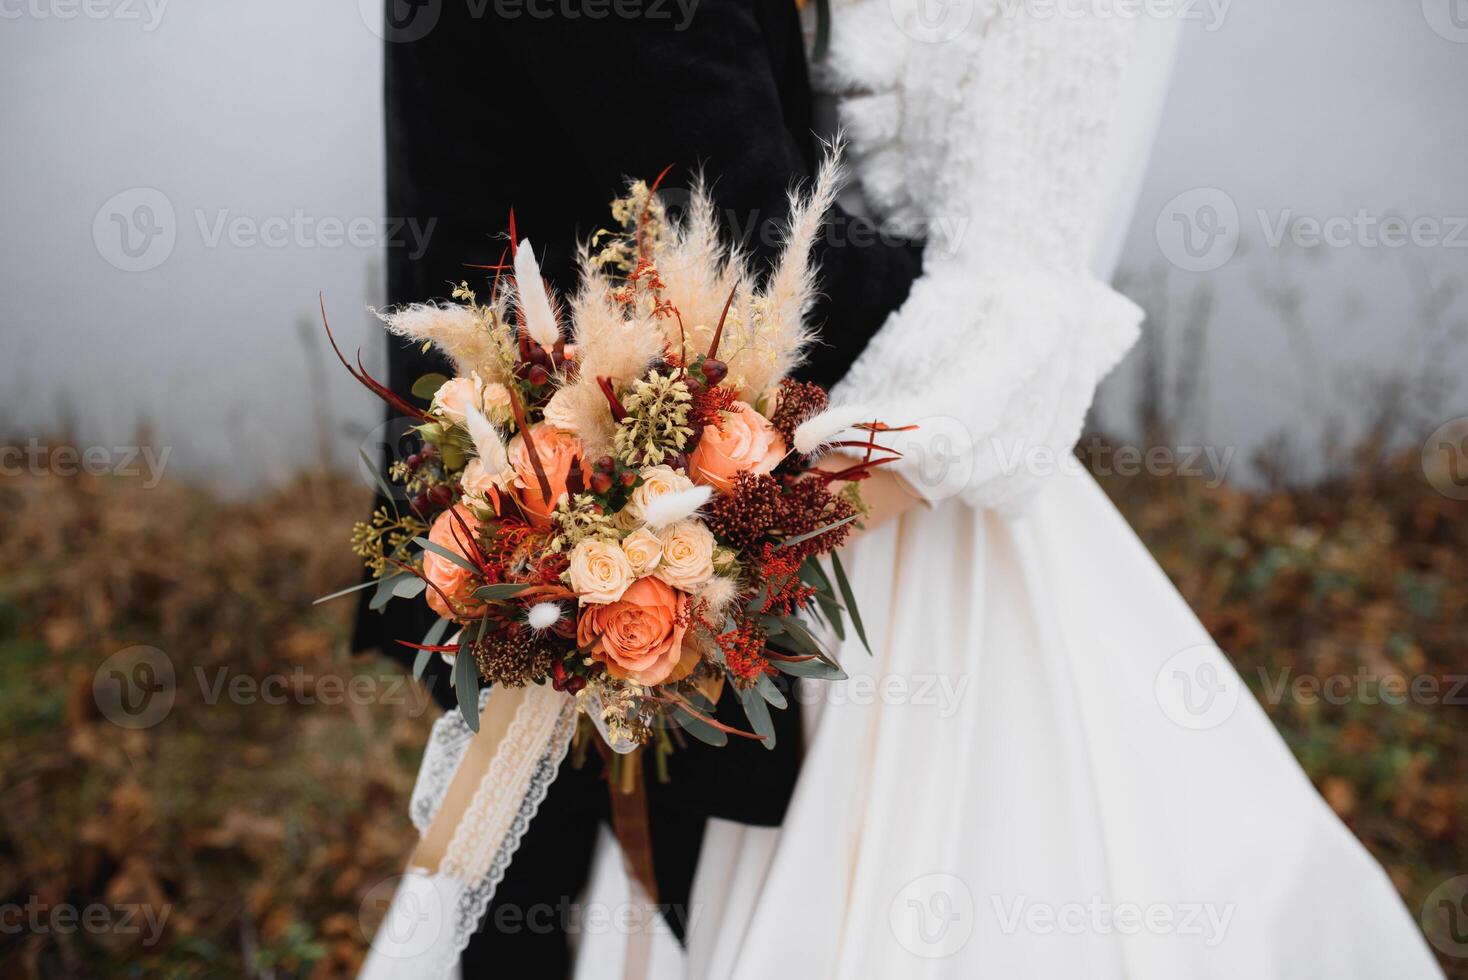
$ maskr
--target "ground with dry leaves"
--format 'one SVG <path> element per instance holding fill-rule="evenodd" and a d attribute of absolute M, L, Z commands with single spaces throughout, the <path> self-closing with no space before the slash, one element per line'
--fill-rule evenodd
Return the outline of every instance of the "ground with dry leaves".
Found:
<path fill-rule="evenodd" d="M 310 478 L 255 502 L 229 503 L 175 480 L 145 490 L 136 480 L 24 476 L 0 480 L 0 555 L 0 907 L 11 910 L 0 931 L 0 975 L 53 977 L 348 977 L 359 964 L 382 884 L 395 873 L 412 837 L 404 807 L 432 711 L 389 664 L 349 659 L 345 644 L 351 601 L 310 605 L 358 574 L 344 542 L 368 501 L 366 489 L 345 480 Z M 1366 470 L 1356 480 L 1304 492 L 1208 490 L 1197 479 L 1145 477 L 1107 480 L 1108 490 L 1236 663 L 1330 803 L 1383 862 L 1415 913 L 1435 885 L 1468 869 L 1468 735 L 1463 703 L 1447 704 L 1453 680 L 1468 670 L 1468 506 L 1436 495 L 1410 462 Z M 162 651 L 174 672 L 170 710 L 144 728 L 122 728 L 105 718 L 93 682 L 107 684 L 108 663 L 133 678 L 140 645 Z M 1438 678 L 1440 696 L 1399 705 L 1368 703 L 1397 676 Z M 1299 678 L 1349 678 L 1346 697 L 1311 698 Z M 130 908 L 167 911 L 156 931 Z M 68 920 L 66 910 L 96 917 L 89 928 Z M 1468 960 L 1444 962 L 1468 977 Z"/>

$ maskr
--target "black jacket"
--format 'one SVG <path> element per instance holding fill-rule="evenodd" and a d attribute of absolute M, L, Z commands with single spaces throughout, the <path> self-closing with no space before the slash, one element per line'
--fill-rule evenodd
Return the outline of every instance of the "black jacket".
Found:
<path fill-rule="evenodd" d="M 399 17 L 386 45 L 387 214 L 433 230 L 424 249 L 404 240 L 388 247 L 388 294 L 392 304 L 444 297 L 461 278 L 482 286 L 487 274 L 467 267 L 500 261 L 509 211 L 514 207 L 519 234 L 530 237 L 547 277 L 563 295 L 574 288 L 574 244 L 611 223 L 607 204 L 624 191 L 626 176 L 650 179 L 672 164 L 664 188 L 685 188 L 701 168 L 730 234 L 763 265 L 776 251 L 789 187 L 811 174 L 818 155 L 807 67 L 794 0 L 556 0 L 388 0 Z M 888 314 L 901 304 L 921 267 L 919 246 L 859 232 L 845 215 L 837 215 L 819 251 L 824 295 L 815 313 L 821 339 L 802 375 L 827 385 L 838 381 Z M 798 704 L 778 713 L 781 739 L 773 752 L 739 738 L 720 750 L 698 746 L 675 761 L 673 778 L 704 813 L 751 823 L 776 824 L 782 817 L 799 763 Z M 364 601 L 353 646 L 407 654 L 393 639 L 419 640 L 432 618 L 421 603 L 394 601 L 384 615 L 366 610 Z M 393 343 L 388 382 L 399 393 L 442 364 L 412 346 Z M 443 704 L 453 703 L 446 676 L 438 666 L 430 679 Z M 737 704 L 721 717 L 744 724 Z"/>

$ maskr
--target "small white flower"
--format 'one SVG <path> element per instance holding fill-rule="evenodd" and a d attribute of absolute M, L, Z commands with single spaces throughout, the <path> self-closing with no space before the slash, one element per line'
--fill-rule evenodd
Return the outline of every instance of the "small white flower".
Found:
<path fill-rule="evenodd" d="M 533 629 L 540 630 L 548 629 L 560 621 L 563 615 L 562 607 L 558 603 L 547 601 L 536 604 L 529 609 L 527 617 L 528 623 Z"/>

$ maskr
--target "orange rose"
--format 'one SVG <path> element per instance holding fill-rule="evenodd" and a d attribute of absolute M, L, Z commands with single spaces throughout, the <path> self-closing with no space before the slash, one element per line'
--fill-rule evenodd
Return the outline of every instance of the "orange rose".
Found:
<path fill-rule="evenodd" d="M 577 464 L 583 453 L 581 442 L 574 436 L 546 423 L 539 423 L 531 428 L 531 436 L 551 490 L 551 498 L 547 501 L 541 491 L 538 479 L 522 436 L 517 435 L 509 444 L 509 459 L 515 475 L 515 483 L 520 501 L 531 523 L 539 527 L 549 526 L 549 516 L 561 496 L 567 493 L 567 482 L 573 466 Z"/>
<path fill-rule="evenodd" d="M 475 584 L 473 573 L 433 551 L 425 551 L 423 573 L 431 586 L 425 593 L 429 606 L 442 617 L 453 619 L 459 618 L 459 613 L 449 607 L 440 591 L 451 598 L 465 614 L 470 614 L 482 607 L 482 603 L 472 597 Z M 435 520 L 429 532 L 429 540 L 450 552 L 464 557 L 469 544 L 463 527 L 468 526 L 470 533 L 476 532 L 481 523 L 465 505 L 459 503 L 452 510 L 442 512 Z M 457 513 L 463 521 L 462 525 L 454 517 Z"/>
<path fill-rule="evenodd" d="M 608 604 L 582 606 L 577 629 L 578 645 L 606 664 L 610 674 L 619 679 L 629 679 L 644 685 L 663 683 L 679 664 L 686 629 L 687 595 L 654 578 L 641 578 L 628 587 L 620 600 Z"/>
<path fill-rule="evenodd" d="M 703 429 L 702 437 L 689 459 L 689 470 L 694 479 L 728 492 L 736 475 L 746 472 L 756 474 L 770 473 L 787 454 L 787 446 L 777 430 L 751 406 L 743 402 L 736 402 L 733 410 L 723 413 L 722 426 L 709 425 Z"/>

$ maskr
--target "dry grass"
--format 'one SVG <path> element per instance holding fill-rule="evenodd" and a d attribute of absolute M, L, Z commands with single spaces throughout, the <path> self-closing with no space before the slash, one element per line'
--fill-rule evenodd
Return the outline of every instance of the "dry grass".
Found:
<path fill-rule="evenodd" d="M 395 667 L 349 660 L 344 647 L 351 601 L 310 605 L 357 574 L 345 543 L 351 522 L 368 506 L 366 489 L 345 481 L 310 479 L 261 499 L 234 505 L 172 480 L 150 490 L 121 479 L 17 477 L 0 482 L 0 508 L 6 514 L 0 599 L 0 904 L 169 910 L 159 941 L 121 927 L 0 933 L 0 960 L 24 977 L 339 977 L 352 974 L 366 946 L 359 912 L 374 886 L 393 875 L 412 838 L 404 806 L 432 710 L 400 684 Z M 1178 477 L 1107 481 L 1111 493 L 1261 697 L 1284 668 L 1312 676 L 1386 674 L 1450 678 L 1468 673 L 1468 507 L 1437 496 L 1405 462 L 1328 489 L 1260 494 L 1214 489 Z M 1338 705 L 1279 700 L 1266 707 L 1327 798 L 1384 863 L 1415 912 L 1435 884 L 1468 868 L 1461 826 L 1468 809 L 1468 743 L 1460 704 L 1367 705 L 1354 694 Z M 175 671 L 176 701 L 161 723 L 137 730 L 119 728 L 101 715 L 92 687 L 99 666 L 108 656 L 138 643 L 164 650 Z M 366 677 L 353 697 L 340 697 L 347 678 Z"/>

